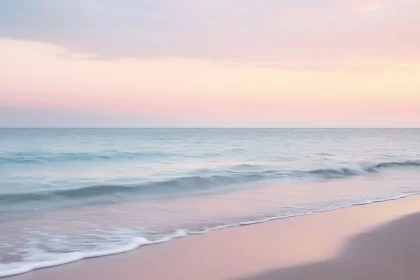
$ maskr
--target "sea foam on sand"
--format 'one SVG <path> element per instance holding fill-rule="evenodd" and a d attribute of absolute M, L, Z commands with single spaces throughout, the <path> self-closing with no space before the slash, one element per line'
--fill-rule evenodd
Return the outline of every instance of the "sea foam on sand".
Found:
<path fill-rule="evenodd" d="M 365 279 L 369 275 L 369 279 L 415 279 L 420 273 L 417 262 L 420 257 L 420 244 L 415 237 L 420 233 L 420 217 L 414 213 L 420 212 L 420 197 L 414 196 L 409 198 L 348 208 L 289 219 L 278 220 L 245 227 L 236 227 L 153 246 L 144 247 L 131 253 L 102 258 L 97 258 L 60 267 L 36 271 L 14 277 L 15 280 L 74 279 L 90 279 L 94 278 L 107 279 L 204 279 L 323 279 L 330 274 L 335 279 Z"/>

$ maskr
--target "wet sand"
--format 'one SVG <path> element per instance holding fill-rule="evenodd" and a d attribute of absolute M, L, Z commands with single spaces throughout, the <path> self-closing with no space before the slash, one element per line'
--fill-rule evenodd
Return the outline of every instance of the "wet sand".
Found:
<path fill-rule="evenodd" d="M 9 278 L 13 280 L 42 280 L 57 279 L 64 280 L 85 279 L 124 280 L 145 279 L 198 279 L 202 280 L 225 279 L 257 280 L 280 279 L 345 279 L 403 279 L 408 280 L 420 279 L 420 213 L 420 196 L 398 200 L 354 207 L 264 223 L 222 230 L 202 235 L 191 236 L 166 243 L 144 247 L 125 254 L 86 260 L 62 266 L 40 270 Z"/>

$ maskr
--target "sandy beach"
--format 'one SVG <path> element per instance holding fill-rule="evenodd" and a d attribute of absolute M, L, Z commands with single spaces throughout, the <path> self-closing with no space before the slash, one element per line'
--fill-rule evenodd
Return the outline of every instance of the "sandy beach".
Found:
<path fill-rule="evenodd" d="M 247 226 L 238 227 L 185 238 L 166 243 L 144 247 L 129 253 L 101 258 L 91 259 L 53 268 L 39 270 L 9 278 L 13 280 L 84 279 L 216 279 L 355 279 L 417 279 L 420 274 L 420 242 L 418 238 L 420 231 L 420 198 L 417 196 L 398 200 L 353 207 Z"/>

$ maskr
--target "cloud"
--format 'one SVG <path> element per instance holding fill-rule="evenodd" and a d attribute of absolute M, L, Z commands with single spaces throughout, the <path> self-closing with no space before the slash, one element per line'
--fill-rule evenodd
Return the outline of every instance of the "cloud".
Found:
<path fill-rule="evenodd" d="M 271 64 L 289 67 L 293 65 L 315 65 L 366 56 L 374 57 L 419 56 L 418 46 L 420 42 L 420 22 L 417 12 L 420 8 L 419 2 L 415 0 L 389 0 L 385 8 L 380 2 L 321 0 L 316 1 L 308 0 L 285 1 L 271 0 L 262 1 L 254 0 L 219 0 L 207 1 L 185 0 L 174 1 L 164 0 L 88 0 L 59 1 L 55 0 L 5 0 L 0 3 L 0 37 L 5 37 L 51 43 L 76 51 L 95 53 L 98 57 L 139 57 L 143 58 L 174 57 L 248 61 L 252 63 Z M 354 6 L 366 12 L 382 10 L 382 17 L 363 19 L 354 16 Z"/>
<path fill-rule="evenodd" d="M 363 3 L 362 4 L 359 8 L 359 12 L 363 14 L 367 14 L 371 13 L 376 12 L 384 8 L 384 4 L 385 5 L 383 1 L 375 0 L 377 1 L 374 1 Z"/>

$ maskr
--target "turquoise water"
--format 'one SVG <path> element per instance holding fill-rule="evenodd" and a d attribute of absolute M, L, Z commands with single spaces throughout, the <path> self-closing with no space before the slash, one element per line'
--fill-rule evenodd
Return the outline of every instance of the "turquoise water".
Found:
<path fill-rule="evenodd" d="M 420 130 L 416 129 L 0 129 L 0 265 L 0 277 L 20 273 L 39 268 L 62 264 L 86 258 L 112 254 L 131 250 L 146 244 L 170 241 L 174 238 L 203 233 L 222 228 L 317 212 L 414 195 L 420 192 Z"/>

